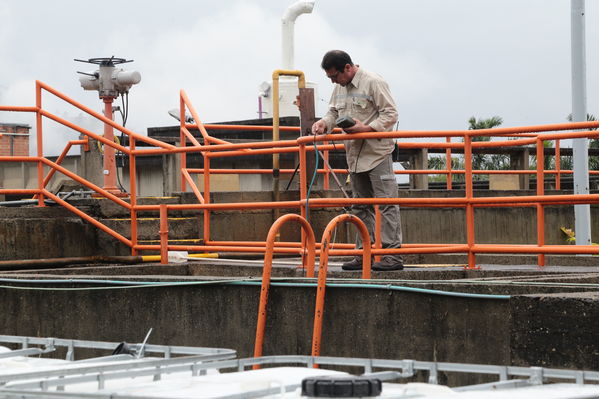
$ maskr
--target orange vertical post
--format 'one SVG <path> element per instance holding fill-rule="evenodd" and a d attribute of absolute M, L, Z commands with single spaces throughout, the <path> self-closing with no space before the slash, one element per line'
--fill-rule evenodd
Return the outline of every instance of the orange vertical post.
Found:
<path fill-rule="evenodd" d="M 374 239 L 376 249 L 381 249 L 382 247 L 381 230 L 381 226 L 382 224 L 381 219 L 380 206 L 378 205 L 374 205 L 375 221 L 375 230 L 374 228 L 375 241 Z M 378 262 L 382 259 L 380 255 L 375 255 L 375 261 Z"/>
<path fill-rule="evenodd" d="M 36 81 L 36 106 L 37 110 L 36 115 L 36 128 L 37 150 L 37 156 L 41 159 L 43 156 L 42 115 L 41 113 L 42 105 L 42 101 L 41 82 Z M 44 174 L 42 161 L 38 160 L 37 165 L 37 177 L 39 194 L 37 198 L 38 198 L 38 206 L 45 207 L 44 196 L 42 192 L 43 188 L 43 178 Z"/>
<path fill-rule="evenodd" d="M 159 233 L 160 237 L 160 246 L 161 264 L 168 264 L 168 223 L 167 204 L 160 204 L 160 229 Z"/>
<path fill-rule="evenodd" d="M 306 164 L 307 166 L 306 159 L 306 145 L 302 143 L 299 146 L 299 169 L 300 191 L 299 189 L 300 195 L 300 201 L 306 200 L 307 195 L 307 183 Z M 303 205 L 300 210 L 301 217 L 306 217 L 306 210 Z"/>
<path fill-rule="evenodd" d="M 555 147 L 555 157 L 556 179 L 556 190 L 561 190 L 561 163 L 560 144 L 560 140 L 556 138 Z"/>
<path fill-rule="evenodd" d="M 330 174 L 329 163 L 329 151 L 330 150 L 326 149 L 323 152 L 324 157 L 324 161 L 323 164 L 325 173 L 324 174 L 324 181 L 323 186 L 324 190 L 329 190 L 330 186 L 329 181 Z M 325 140 L 322 144 L 326 146 L 329 143 Z"/>
<path fill-rule="evenodd" d="M 370 279 L 371 273 L 371 251 L 369 234 L 366 226 L 363 221 L 354 215 L 348 214 L 344 214 L 336 217 L 330 221 L 325 229 L 321 242 L 321 249 L 319 261 L 318 281 L 315 310 L 312 343 L 312 356 L 320 356 L 322 325 L 324 314 L 324 308 L 326 285 L 328 262 L 328 254 L 330 247 L 330 239 L 333 232 L 337 225 L 343 222 L 351 222 L 357 227 L 361 236 L 363 243 L 363 279 Z M 315 363 L 314 367 L 318 367 Z"/>
<path fill-rule="evenodd" d="M 451 148 L 448 147 L 446 150 L 446 168 L 447 172 L 446 183 L 447 190 L 451 190 L 452 188 L 452 171 L 451 152 Z M 446 141 L 447 143 L 451 143 L 451 137 L 446 137 Z"/>
<path fill-rule="evenodd" d="M 133 136 L 129 136 L 129 145 L 130 149 L 129 158 L 129 171 L 130 189 L 129 187 L 131 210 L 130 214 L 131 216 L 131 239 L 132 245 L 131 252 L 133 256 L 137 255 L 138 251 L 136 248 L 138 241 L 137 208 L 137 201 L 136 162 L 136 158 L 133 152 L 136 146 L 135 138 Z"/>
<path fill-rule="evenodd" d="M 544 196 L 544 148 L 542 139 L 537 138 L 536 148 L 537 162 L 537 188 L 536 192 L 537 196 Z M 536 205 L 537 213 L 537 242 L 539 246 L 543 246 L 545 242 L 544 213 L 544 205 L 538 201 Z M 538 254 L 538 266 L 543 267 L 545 264 L 545 254 Z"/>
<path fill-rule="evenodd" d="M 464 137 L 464 148 L 465 170 L 465 184 L 466 188 L 465 192 L 466 198 L 466 224 L 467 234 L 468 256 L 468 264 L 467 268 L 472 269 L 476 268 L 475 253 L 471 250 L 475 242 L 474 217 L 474 208 L 472 202 L 473 196 L 473 184 L 472 161 L 472 137 L 467 133 Z"/>
<path fill-rule="evenodd" d="M 103 167 L 104 183 L 103 189 L 114 194 L 120 194 L 121 192 L 117 187 L 115 154 L 115 150 L 112 146 L 104 145 Z M 103 97 L 102 99 L 104 103 L 104 113 L 105 117 L 111 120 L 113 119 L 113 115 L 112 104 L 115 98 L 111 97 Z M 112 143 L 114 142 L 114 128 L 109 124 L 104 122 L 104 137 Z"/>
<path fill-rule="evenodd" d="M 186 123 L 185 112 L 186 106 L 183 94 L 183 89 L 180 92 L 180 146 L 185 148 L 187 139 L 184 133 L 185 123 Z M 186 163 L 186 152 L 180 152 L 180 162 L 181 172 L 187 168 Z M 184 192 L 186 191 L 186 182 L 185 177 L 182 172 L 180 177 L 181 181 L 181 191 Z"/>
<path fill-rule="evenodd" d="M 210 153 L 205 151 L 204 156 L 204 173 L 203 177 L 204 181 L 204 191 L 203 195 L 204 199 L 204 203 L 209 204 L 210 202 Z M 204 222 L 203 231 L 204 242 L 210 242 L 210 212 L 208 209 L 204 209 Z"/>

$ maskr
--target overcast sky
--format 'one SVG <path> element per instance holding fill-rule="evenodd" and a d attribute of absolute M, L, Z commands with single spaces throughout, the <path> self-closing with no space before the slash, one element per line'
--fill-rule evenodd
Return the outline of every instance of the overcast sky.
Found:
<path fill-rule="evenodd" d="M 318 114 L 325 112 L 332 86 L 318 66 L 325 51 L 335 48 L 348 51 L 356 63 L 383 76 L 389 83 L 400 112 L 400 129 L 419 130 L 465 129 L 469 117 L 502 116 L 505 127 L 563 122 L 571 111 L 570 42 L 570 0 L 317 0 L 313 13 L 300 16 L 296 21 L 295 40 L 295 67 L 305 72 L 307 79 L 318 84 Z M 94 70 L 89 66 L 74 62 L 72 58 L 119 57 L 135 60 L 125 68 L 139 70 L 143 81 L 131 90 L 128 127 L 145 135 L 147 127 L 177 124 L 166 112 L 178 106 L 178 90 L 185 89 L 204 122 L 257 118 L 258 84 L 269 79 L 273 70 L 281 67 L 281 16 L 293 0 L 186 0 L 150 1 L 0 0 L 0 46 L 2 57 L 0 64 L 0 103 L 4 105 L 35 105 L 35 79 L 43 81 L 84 104 L 100 111 L 102 107 L 96 93 L 83 91 L 78 82 L 77 70 Z M 586 1 L 586 35 L 588 112 L 599 115 L 599 23 L 599 1 Z M 76 133 L 48 123 L 45 147 L 47 155 L 56 154 Z M 44 105 L 51 111 L 86 126 L 95 126 L 77 110 L 46 97 Z M 0 122 L 33 122 L 33 118 L 20 114 L 1 113 Z"/>

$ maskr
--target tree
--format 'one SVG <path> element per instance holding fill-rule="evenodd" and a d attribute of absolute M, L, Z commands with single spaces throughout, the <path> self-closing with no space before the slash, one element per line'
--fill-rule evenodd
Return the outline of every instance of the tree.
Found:
<path fill-rule="evenodd" d="M 472 159 L 472 166 L 473 170 L 496 170 L 509 169 L 510 164 L 508 155 L 498 154 L 494 155 L 478 154 L 473 154 Z M 499 116 L 495 116 L 485 119 L 476 119 L 473 115 L 468 121 L 469 125 L 468 130 L 490 129 L 499 126 L 503 123 L 503 119 Z M 491 141 L 491 136 L 474 136 L 472 140 L 475 141 Z M 474 180 L 481 180 L 483 176 L 479 175 L 474 175 Z"/>

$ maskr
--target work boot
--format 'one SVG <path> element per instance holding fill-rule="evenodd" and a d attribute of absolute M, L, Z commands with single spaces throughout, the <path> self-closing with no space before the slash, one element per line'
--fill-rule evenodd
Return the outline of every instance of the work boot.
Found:
<path fill-rule="evenodd" d="M 381 261 L 373 264 L 371 269 L 374 271 L 390 271 L 403 270 L 404 266 L 403 265 L 403 261 L 401 258 L 393 257 L 383 257 Z"/>
<path fill-rule="evenodd" d="M 351 271 L 362 270 L 362 258 L 360 257 L 355 257 L 355 258 L 349 261 L 342 264 L 342 269 L 344 270 Z"/>

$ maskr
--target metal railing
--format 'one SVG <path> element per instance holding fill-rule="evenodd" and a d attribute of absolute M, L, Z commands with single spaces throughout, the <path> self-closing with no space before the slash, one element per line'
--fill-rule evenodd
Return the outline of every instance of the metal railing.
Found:
<path fill-rule="evenodd" d="M 555 174 L 559 182 L 559 175 L 569 172 L 559 169 L 559 155 L 556 159 L 557 170 L 544 170 L 543 141 L 555 140 L 558 154 L 560 140 L 585 137 L 599 138 L 599 132 L 580 130 L 599 128 L 599 122 L 583 122 L 524 127 L 455 131 L 413 131 L 373 132 L 348 135 L 338 133 L 285 140 L 243 143 L 232 143 L 210 136 L 184 91 L 180 91 L 181 119 L 180 146 L 174 146 L 136 133 L 73 100 L 47 85 L 38 81 L 36 85 L 36 107 L 0 107 L 0 111 L 31 112 L 36 114 L 37 155 L 32 157 L 0 157 L 0 162 L 36 162 L 38 187 L 34 189 L 0 189 L 0 194 L 22 194 L 35 195 L 39 206 L 44 206 L 44 198 L 49 198 L 130 247 L 133 255 L 145 250 L 160 251 L 163 263 L 167 263 L 167 251 L 215 251 L 267 253 L 267 243 L 262 241 L 216 241 L 211 239 L 210 213 L 215 210 L 294 209 L 305 219 L 310 208 L 343 207 L 354 205 L 398 205 L 406 207 L 455 208 L 466 209 L 466 242 L 461 244 L 404 244 L 401 248 L 387 249 L 381 247 L 378 216 L 372 255 L 419 253 L 463 253 L 468 255 L 468 268 L 476 268 L 476 254 L 491 253 L 520 253 L 537 254 L 540 267 L 545 264 L 545 254 L 599 254 L 599 246 L 546 245 L 544 237 L 544 208 L 549 205 L 593 204 L 599 202 L 599 194 L 579 195 L 545 195 L 543 183 L 537 184 L 536 195 L 512 197 L 474 197 L 473 174 L 511 174 L 532 173 L 528 170 L 475 171 L 472 167 L 472 149 L 507 146 L 536 145 L 537 168 L 534 172 L 538 182 L 543 182 L 546 175 Z M 451 149 L 464 149 L 465 171 L 453 170 L 449 161 L 446 170 L 408 170 L 395 173 L 416 174 L 445 174 L 449 177 L 462 172 L 465 177 L 465 197 L 446 198 L 308 198 L 307 154 L 320 150 L 326 153 L 342 149 L 342 145 L 323 144 L 326 142 L 378 138 L 391 138 L 405 140 L 412 138 L 444 139 L 444 142 L 400 142 L 400 148 L 445 148 L 451 159 Z M 211 203 L 211 174 L 222 173 L 268 173 L 268 170 L 247 170 L 243 169 L 221 170 L 209 166 L 213 158 L 297 152 L 299 159 L 300 193 L 299 199 L 290 201 L 262 202 Z M 72 145 L 85 145 L 89 137 L 124 153 L 129 158 L 130 194 L 128 202 L 62 167 L 60 163 Z M 181 184 L 183 192 L 189 187 L 198 200 L 198 204 L 137 205 L 136 157 L 160 154 L 179 154 L 181 161 Z M 482 207 L 531 207 L 537 210 L 537 245 L 512 245 L 475 243 L 474 210 Z M 46 185 L 54 172 L 61 173 L 129 211 L 131 220 L 131 236 L 126 237 L 48 191 Z M 122 132 L 129 137 L 129 146 L 123 146 L 50 113 L 42 107 L 42 92 L 49 93 Z M 168 212 L 183 210 L 203 212 L 203 245 L 177 245 L 168 243 Z M 47 118 L 83 134 L 84 140 L 70 141 L 56 163 L 43 157 L 43 118 Z M 161 219 L 160 244 L 138 244 L 137 213 L 142 212 L 158 212 Z M 302 242 L 274 242 L 272 253 L 305 254 L 306 232 L 302 231 Z M 364 253 L 353 244 L 329 243 L 328 256 L 355 256 Z M 188 153 L 199 153 L 205 161 L 202 169 L 187 168 L 186 157 Z M 507 140 L 481 142 L 472 142 L 475 136 L 501 136 Z M 203 173 L 203 191 L 199 189 L 191 176 L 197 173 Z M 188 124 L 184 116 L 187 108 L 191 113 L 196 123 Z M 142 141 L 155 148 L 136 149 L 137 141 Z M 318 172 L 327 178 L 331 171 L 326 164 Z M 193 136 L 191 129 L 199 129 L 203 143 Z M 321 243 L 315 242 L 316 255 L 321 255 Z M 209 124 L 210 128 L 228 129 L 233 127 Z M 244 128 L 258 130 L 266 127 L 245 127 L 235 125 L 235 129 Z M 44 165 L 52 169 L 48 175 L 43 174 Z M 461 138 L 464 142 L 450 142 L 455 137 Z M 452 181 L 448 178 L 447 183 L 449 189 Z M 573 132 L 558 132 L 564 130 L 577 130 Z M 280 128 L 286 130 L 294 130 L 298 128 Z M 282 173 L 293 173 L 283 169 Z"/>
<path fill-rule="evenodd" d="M 497 380 L 491 383 L 452 387 L 456 391 L 480 391 L 484 396 L 484 391 L 542 385 L 557 380 L 579 385 L 599 382 L 599 371 L 571 370 L 550 368 L 439 362 L 428 362 L 405 359 L 401 360 L 315 356 L 291 356 L 271 356 L 204 362 L 194 361 L 184 358 L 155 360 L 142 367 L 133 366 L 128 370 L 119 365 L 96 366 L 96 368 L 58 368 L 47 371 L 14 373 L 12 383 L 0 388 L 0 397 L 39 398 L 59 397 L 70 398 L 129 398 L 138 397 L 129 394 L 126 389 L 120 394 L 117 387 L 114 392 L 78 391 L 75 385 L 87 382 L 96 383 L 98 390 L 105 389 L 107 382 L 121 380 L 132 380 L 131 384 L 135 384 L 134 379 L 146 376 L 155 376 L 155 380 L 160 380 L 160 375 L 179 373 L 189 374 L 190 382 L 202 383 L 201 379 L 191 380 L 191 378 L 206 375 L 208 371 L 215 370 L 221 373 L 236 373 L 243 373 L 250 367 L 266 365 L 270 367 L 284 366 L 305 367 L 312 367 L 317 364 L 333 370 L 337 368 L 357 367 L 362 369 L 362 377 L 376 378 L 383 382 L 415 377 L 417 373 L 427 373 L 429 384 L 439 384 L 439 373 L 460 373 L 472 375 L 496 376 Z M 250 385 L 246 390 L 233 397 L 253 398 L 293 391 L 301 386 L 301 378 L 294 381 L 274 387 L 253 389 Z M 228 379 L 231 383 L 236 383 L 235 374 Z M 172 396 L 151 395 L 157 398 Z M 56 392 L 56 388 L 69 390 Z M 273 379 L 278 370 L 273 369 Z"/>

